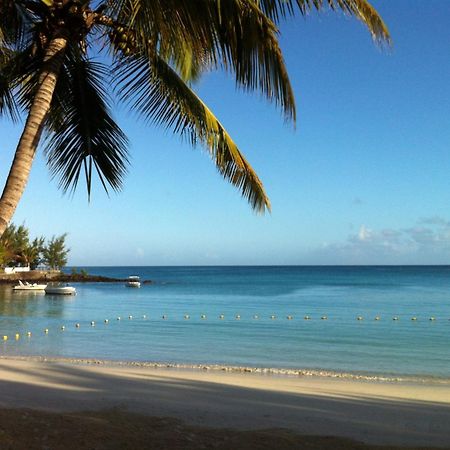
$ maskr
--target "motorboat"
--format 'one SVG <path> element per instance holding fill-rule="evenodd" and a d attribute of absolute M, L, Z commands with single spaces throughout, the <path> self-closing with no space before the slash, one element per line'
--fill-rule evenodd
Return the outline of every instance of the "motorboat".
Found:
<path fill-rule="evenodd" d="M 127 281 L 125 285 L 127 287 L 139 288 L 141 285 L 139 276 L 129 276 Z"/>
<path fill-rule="evenodd" d="M 39 284 L 35 283 L 23 282 L 20 279 L 18 285 L 13 286 L 13 290 L 16 291 L 42 291 L 46 289 L 47 285 L 48 284 Z"/>
<path fill-rule="evenodd" d="M 74 287 L 67 285 L 56 284 L 52 285 L 48 285 L 45 289 L 45 293 L 47 294 L 56 295 L 76 295 L 76 290 Z"/>

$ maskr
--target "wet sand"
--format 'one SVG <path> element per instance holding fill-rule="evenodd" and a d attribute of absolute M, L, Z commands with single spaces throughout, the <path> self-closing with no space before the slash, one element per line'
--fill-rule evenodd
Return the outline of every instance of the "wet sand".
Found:
<path fill-rule="evenodd" d="M 25 414 L 37 433 L 40 429 L 39 422 L 46 430 L 52 430 L 56 421 L 76 433 L 77 426 L 83 426 L 88 436 L 91 425 L 95 428 L 91 440 L 99 434 L 114 435 L 112 424 L 116 423 L 120 435 L 132 432 L 126 428 L 137 422 L 147 423 L 140 432 L 137 428 L 133 433 L 136 438 L 149 427 L 167 425 L 166 436 L 161 434 L 167 448 L 199 448 L 203 446 L 215 448 L 276 448 L 267 436 L 278 436 L 279 448 L 299 448 L 300 443 L 305 443 L 305 448 L 367 448 L 336 439 L 322 440 L 330 436 L 354 439 L 367 444 L 431 448 L 436 447 L 450 448 L 450 385 L 443 383 L 388 382 L 252 373 L 239 373 L 216 370 L 198 370 L 158 368 L 132 365 L 80 363 L 65 361 L 42 361 L 35 359 L 0 359 L 0 417 L 10 417 L 10 421 L 1 419 L 0 441 L 11 438 L 12 427 Z M 166 444 L 175 434 L 182 440 L 187 436 L 194 435 L 191 447 L 186 443 Z M 285 431 L 256 431 L 246 434 L 236 430 L 281 429 Z M 241 442 L 247 442 L 249 446 L 232 445 L 232 440 L 241 435 Z M 94 448 L 133 448 L 124 446 L 98 446 Z M 210 441 L 200 442 L 200 436 L 209 436 Z M 1 448 L 21 448 L 17 439 L 16 446 Z M 313 439 L 308 447 L 305 439 Z M 42 412 L 27 412 L 24 408 Z M 43 436 L 51 440 L 47 431 Z M 304 436 L 318 436 L 322 438 L 308 438 Z M 214 431 L 203 427 L 219 428 Z M 213 441 L 222 445 L 212 445 Z"/>

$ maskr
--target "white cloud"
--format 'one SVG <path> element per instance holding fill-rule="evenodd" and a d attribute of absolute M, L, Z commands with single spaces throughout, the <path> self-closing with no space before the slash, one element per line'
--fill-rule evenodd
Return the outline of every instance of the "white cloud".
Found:
<path fill-rule="evenodd" d="M 327 264 L 450 264 L 450 222 L 440 217 L 432 217 L 418 220 L 416 224 L 408 228 L 374 230 L 365 225 L 361 225 L 357 233 L 351 233 L 343 243 L 327 243 L 309 255 L 316 263 Z"/>
<path fill-rule="evenodd" d="M 372 233 L 373 232 L 364 225 L 361 225 L 358 235 L 358 239 L 361 241 L 370 240 Z"/>

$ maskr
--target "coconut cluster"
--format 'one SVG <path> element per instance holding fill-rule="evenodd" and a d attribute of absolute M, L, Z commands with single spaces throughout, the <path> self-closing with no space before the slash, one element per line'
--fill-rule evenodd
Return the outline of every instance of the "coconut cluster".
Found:
<path fill-rule="evenodd" d="M 115 49 L 121 52 L 126 56 L 136 52 L 136 38 L 134 32 L 127 28 L 122 26 L 118 26 L 113 28 L 109 35 L 111 41 Z"/>

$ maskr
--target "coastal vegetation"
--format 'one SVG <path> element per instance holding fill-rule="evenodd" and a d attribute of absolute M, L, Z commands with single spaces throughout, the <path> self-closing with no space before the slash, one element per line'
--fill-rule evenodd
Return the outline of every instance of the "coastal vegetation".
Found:
<path fill-rule="evenodd" d="M 50 171 L 64 191 L 74 190 L 83 173 L 89 197 L 95 171 L 104 189 L 120 190 L 129 161 L 127 137 L 111 115 L 113 101 L 120 101 L 147 121 L 151 121 L 187 138 L 193 144 L 202 144 L 210 155 L 219 173 L 239 190 L 255 211 L 263 212 L 271 208 L 261 181 L 221 123 L 192 89 L 202 73 L 213 70 L 223 70 L 234 75 L 237 87 L 245 91 L 258 91 L 282 110 L 285 120 L 296 123 L 295 101 L 279 42 L 279 22 L 288 16 L 306 15 L 313 9 L 331 8 L 355 17 L 365 24 L 376 42 L 389 42 L 389 32 L 375 9 L 365 0 L 201 0 L 193 2 L 183 0 L 157 1 L 135 0 L 0 0 L 0 114 L 15 120 L 23 116 L 25 123 L 0 201 L 0 235 L 4 232 L 22 196 L 41 137 L 45 133 L 44 150 Z"/>
<path fill-rule="evenodd" d="M 82 268 L 78 271 L 79 270 L 75 267 L 72 267 L 71 270 L 71 275 L 74 276 L 79 276 L 82 278 L 87 278 L 89 275 L 87 270 Z"/>
<path fill-rule="evenodd" d="M 67 265 L 67 258 L 69 251 L 65 245 L 66 233 L 58 237 L 53 236 L 45 247 L 44 247 L 42 252 L 43 262 L 50 270 L 60 270 Z"/>
<path fill-rule="evenodd" d="M 43 236 L 30 239 L 29 229 L 24 225 L 17 226 L 10 224 L 0 238 L 0 267 L 29 266 L 32 270 L 42 265 L 52 270 L 61 270 L 67 263 L 67 257 L 70 250 L 66 246 L 65 240 L 67 235 L 53 236 L 48 242 Z"/>

